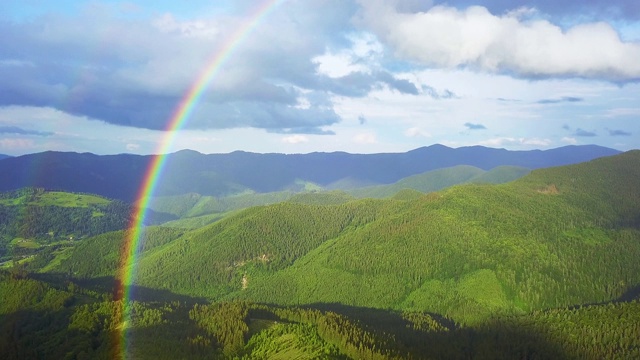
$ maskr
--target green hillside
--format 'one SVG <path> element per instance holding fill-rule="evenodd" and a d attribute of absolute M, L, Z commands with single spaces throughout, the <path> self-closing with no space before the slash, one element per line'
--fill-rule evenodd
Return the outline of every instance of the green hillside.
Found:
<path fill-rule="evenodd" d="M 191 232 L 153 253 L 141 258 L 137 268 L 141 285 L 154 288 L 164 288 L 180 294 L 218 298 L 240 289 L 244 269 L 254 269 L 258 272 L 271 272 L 282 269 L 293 264 L 296 259 L 317 247 L 324 242 L 339 235 L 351 222 L 349 213 L 357 213 L 349 205 L 337 206 L 310 205 L 287 202 L 269 206 L 254 207 L 228 217 L 209 226 Z M 357 205 L 363 208 L 368 206 L 363 202 Z"/>
<path fill-rule="evenodd" d="M 120 263 L 120 255 L 124 241 L 128 235 L 129 230 L 118 231 L 110 232 L 86 239 L 75 246 L 71 254 L 56 265 L 48 269 L 49 272 L 54 273 L 70 274 L 77 279 L 89 279 L 93 278 L 113 276 Z M 140 241 L 139 253 L 142 254 L 168 243 L 180 237 L 184 232 L 184 230 L 172 228 L 155 226 L 146 228 Z"/>
<path fill-rule="evenodd" d="M 185 235 L 141 259 L 138 269 L 138 282 L 144 286 L 161 288 L 181 294 L 215 299 L 240 298 L 283 304 L 340 303 L 349 305 L 427 311 L 444 315 L 462 323 L 478 323 L 496 314 L 517 314 L 533 310 L 612 300 L 640 282 L 638 215 L 640 211 L 640 187 L 636 180 L 640 175 L 640 151 L 577 165 L 535 171 L 515 182 L 501 185 L 463 185 L 409 200 L 360 200 L 338 205 L 315 205 L 288 203 L 252 208 Z"/>
<path fill-rule="evenodd" d="M 44 265 L 57 253 L 73 245 L 73 242 L 86 237 L 125 228 L 129 222 L 132 207 L 124 203 L 89 194 L 78 194 L 30 188 L 0 193 L 0 265 L 10 260 L 35 262 Z"/>

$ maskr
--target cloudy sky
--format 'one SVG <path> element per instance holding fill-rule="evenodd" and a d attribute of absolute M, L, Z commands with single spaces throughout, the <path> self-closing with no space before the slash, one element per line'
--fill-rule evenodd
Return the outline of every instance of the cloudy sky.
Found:
<path fill-rule="evenodd" d="M 455 147 L 477 145 L 514 149 L 552 148 L 575 144 L 596 144 L 623 150 L 640 148 L 640 2 L 633 0 L 446 0 L 288 0 L 92 1 L 4 0 L 0 5 L 0 153 L 14 155 L 52 150 L 101 153 L 156 153 L 177 107 L 203 72 L 232 42 L 232 48 L 176 137 L 171 151 L 187 148 L 210 154 L 237 151 L 303 153 L 316 151 L 399 152 L 437 143 Z M 256 18 L 256 12 L 266 7 L 271 10 Z M 239 33 L 247 35 L 234 42 Z"/>

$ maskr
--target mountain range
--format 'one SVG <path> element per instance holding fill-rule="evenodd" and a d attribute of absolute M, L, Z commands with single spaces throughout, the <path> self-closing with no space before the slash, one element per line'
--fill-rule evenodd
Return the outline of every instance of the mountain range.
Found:
<path fill-rule="evenodd" d="M 403 153 L 351 154 L 342 152 L 298 154 L 261 154 L 238 151 L 227 154 L 203 154 L 193 151 L 185 150 L 167 155 L 166 162 L 161 181 L 156 191 L 157 196 L 177 195 L 191 193 L 221 197 L 248 192 L 262 193 L 287 190 L 296 191 L 310 183 L 321 188 L 336 189 L 348 189 L 394 183 L 406 177 L 437 169 L 462 165 L 470 165 L 486 171 L 504 165 L 534 169 L 578 163 L 600 157 L 618 154 L 617 150 L 596 146 L 569 146 L 549 150 L 513 151 L 475 146 L 471 147 L 451 148 L 441 145 L 433 145 Z M 50 152 L 39 153 L 0 159 L 0 192 L 26 187 L 37 187 L 74 192 L 92 193 L 129 202 L 133 202 L 152 157 L 127 154 L 101 156 L 88 153 Z"/>

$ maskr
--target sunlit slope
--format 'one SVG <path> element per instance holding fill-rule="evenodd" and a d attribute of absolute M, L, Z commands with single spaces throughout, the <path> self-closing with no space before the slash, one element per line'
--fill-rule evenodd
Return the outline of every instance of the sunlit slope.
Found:
<path fill-rule="evenodd" d="M 78 279 L 88 279 L 92 278 L 114 276 L 120 263 L 123 244 L 130 230 L 122 230 L 105 233 L 86 239 L 79 243 L 73 250 L 70 256 L 48 270 L 48 272 L 68 274 Z M 139 254 L 143 254 L 153 249 L 157 248 L 178 238 L 184 233 L 184 230 L 172 228 L 154 226 L 146 228 L 139 242 Z"/>
<path fill-rule="evenodd" d="M 364 224 L 377 217 L 377 212 L 386 210 L 381 201 L 361 201 L 342 205 L 313 205 L 290 202 L 285 202 L 269 206 L 254 207 L 223 219 L 211 225 L 190 232 L 173 242 L 141 259 L 137 271 L 139 283 L 145 286 L 165 288 L 178 293 L 219 298 L 242 288 L 241 279 L 248 269 L 259 272 L 270 273 L 283 269 L 293 264 L 295 260 L 306 254 L 328 240 L 353 231 L 356 226 Z"/>
<path fill-rule="evenodd" d="M 145 256 L 138 266 L 140 285 L 165 288 L 178 293 L 215 298 L 237 297 L 282 304 L 333 302 L 362 306 L 424 310 L 442 314 L 462 322 L 477 322 L 494 313 L 514 312 L 611 300 L 640 283 L 640 233 L 637 228 L 640 210 L 640 152 L 636 151 L 577 165 L 535 171 L 516 182 L 502 185 L 466 185 L 408 200 L 364 200 L 328 206 L 285 203 L 250 209 L 184 236 Z"/>

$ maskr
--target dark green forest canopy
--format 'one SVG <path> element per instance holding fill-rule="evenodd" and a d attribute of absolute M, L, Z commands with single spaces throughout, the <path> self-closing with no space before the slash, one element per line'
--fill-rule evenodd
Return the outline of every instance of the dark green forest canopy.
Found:
<path fill-rule="evenodd" d="M 460 359 L 464 358 L 509 359 L 517 358 L 570 359 L 637 358 L 640 354 L 640 304 L 638 300 L 581 307 L 538 311 L 516 316 L 497 317 L 473 327 L 459 327 L 436 315 L 423 312 L 382 310 L 344 306 L 337 304 L 322 304 L 303 307 L 286 307 L 243 302 L 226 302 L 211 304 L 197 304 L 188 300 L 168 302 L 130 302 L 131 316 L 126 334 L 128 358 L 152 359 L 313 358 L 335 359 L 360 358 L 383 359 Z M 4 359 L 38 358 L 47 359 L 74 358 L 106 359 L 121 358 L 122 352 L 119 341 L 122 329 L 118 315 L 122 310 L 123 302 L 109 300 L 107 296 L 88 290 L 70 280 L 46 282 L 18 272 L 0 272 L 0 291 L 4 296 L 0 308 L 0 357 Z"/>

